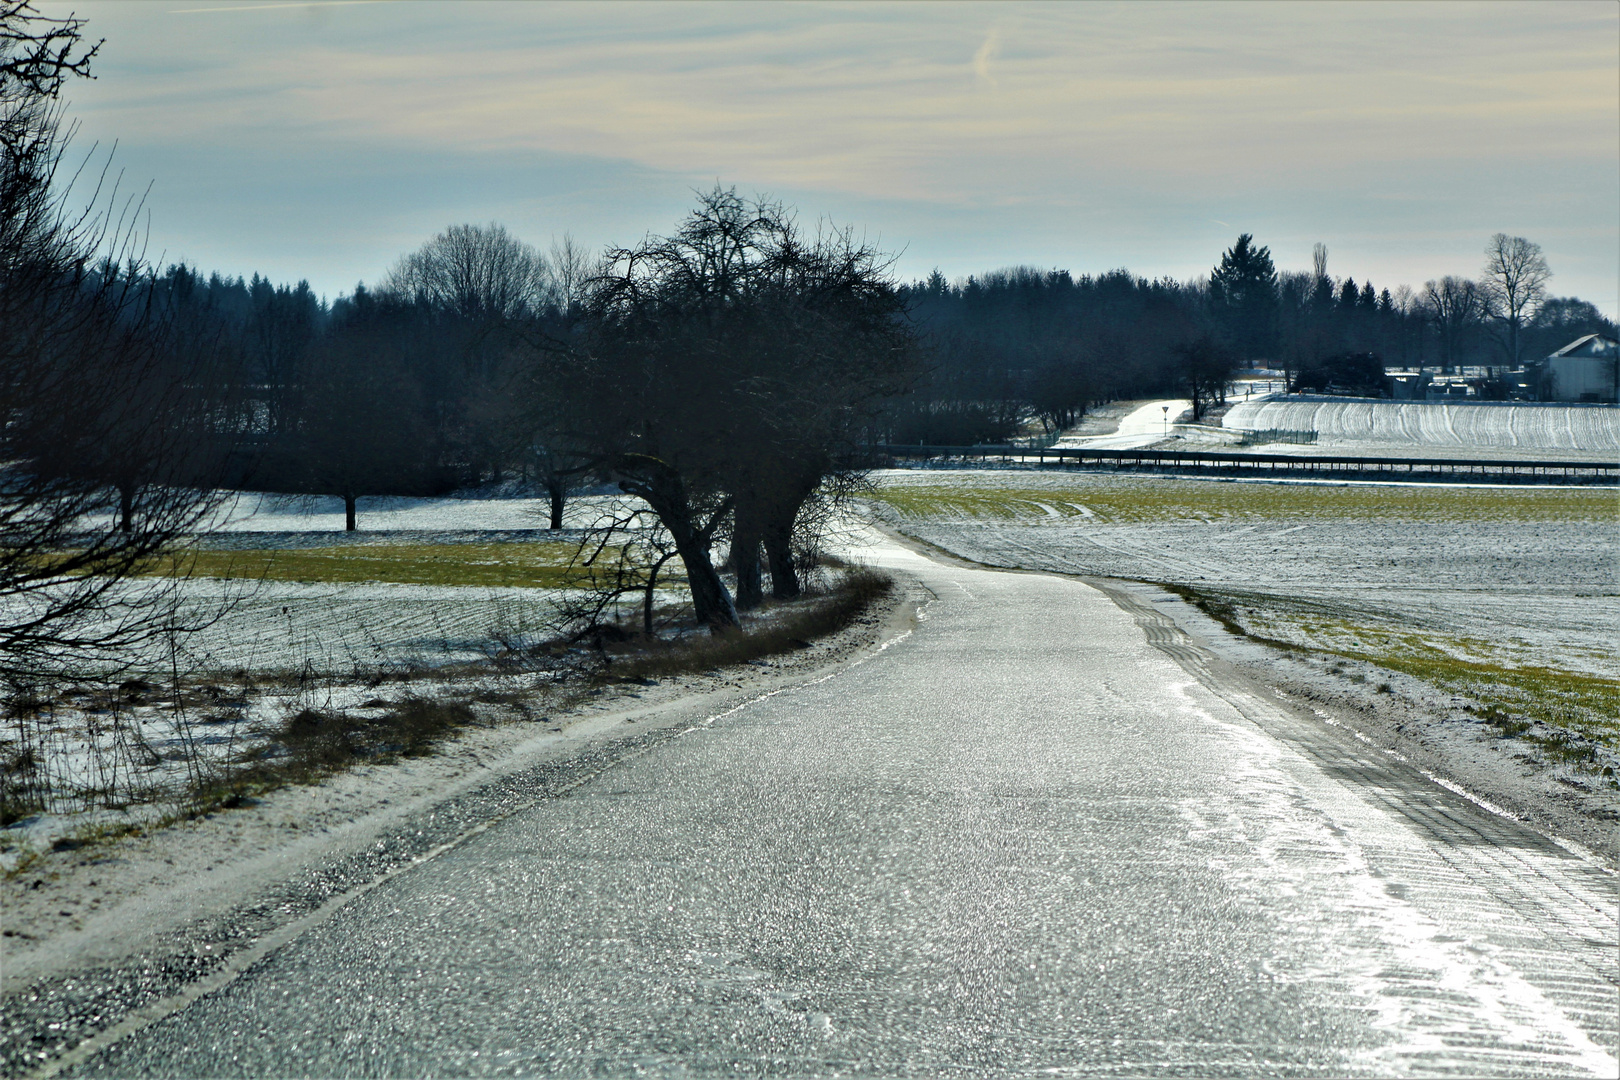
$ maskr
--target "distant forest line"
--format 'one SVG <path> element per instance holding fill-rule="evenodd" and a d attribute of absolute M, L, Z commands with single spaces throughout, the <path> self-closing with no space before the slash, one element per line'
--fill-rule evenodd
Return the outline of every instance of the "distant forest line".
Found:
<path fill-rule="evenodd" d="M 1587 300 L 1541 296 L 1519 313 L 1517 328 L 1491 304 L 1489 281 L 1449 276 L 1417 290 L 1328 275 L 1324 248 L 1312 270 L 1276 272 L 1265 249 L 1243 236 L 1204 279 L 1139 278 L 1123 268 L 1095 275 L 1017 266 L 947 282 L 942 275 L 894 286 L 904 318 L 915 331 L 922 356 L 915 381 L 868 419 L 872 441 L 962 445 L 1006 439 L 1036 420 L 1050 433 L 1075 425 L 1089 406 L 1112 400 L 1171 395 L 1215 396 L 1230 372 L 1249 365 L 1281 369 L 1295 386 L 1358 369 L 1366 393 L 1382 392 L 1366 369 L 1512 369 L 1592 332 L 1615 337 L 1616 325 Z M 175 264 L 150 280 L 158 304 L 192 334 L 214 341 L 232 383 L 254 398 L 256 436 L 283 440 L 311 422 L 312 401 L 331 395 L 336 356 L 363 351 L 374 401 L 395 411 L 417 447 L 430 450 L 434 475 L 472 484 L 527 473 L 521 434 L 506 430 L 512 419 L 510 338 L 563 335 L 592 277 L 596 259 L 565 240 L 545 254 L 493 226 L 457 226 L 429 243 L 423 251 L 455 242 L 511 247 L 532 278 L 492 300 L 467 283 L 461 296 L 412 286 L 409 268 L 424 252 L 408 256 L 372 290 L 363 285 L 329 303 L 301 283 L 275 286 L 263 277 L 230 278 Z M 296 468 L 287 461 L 261 474 L 261 482 L 297 488 Z M 1246 278 L 1222 291 L 1220 277 L 1234 265 Z"/>

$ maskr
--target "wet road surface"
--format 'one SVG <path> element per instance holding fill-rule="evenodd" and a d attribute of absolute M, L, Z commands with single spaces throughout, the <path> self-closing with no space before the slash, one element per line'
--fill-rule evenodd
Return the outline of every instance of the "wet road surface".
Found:
<path fill-rule="evenodd" d="M 1616 878 L 1528 830 L 1477 808 L 1345 733 L 1298 715 L 1222 673 L 1144 602 L 1057 577 L 944 567 L 890 547 L 882 559 L 922 578 L 932 594 L 914 631 L 861 662 L 704 723 L 369 890 L 212 992 L 74 1064 L 69 1076 L 717 1075 L 1617 1075 Z"/>

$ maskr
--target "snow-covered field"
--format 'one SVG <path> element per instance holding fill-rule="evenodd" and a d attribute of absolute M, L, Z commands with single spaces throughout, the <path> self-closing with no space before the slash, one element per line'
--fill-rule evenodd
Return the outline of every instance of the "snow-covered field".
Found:
<path fill-rule="evenodd" d="M 880 511 L 908 533 L 964 557 L 989 564 L 1189 586 L 1220 604 L 1249 632 L 1347 656 L 1375 658 L 1475 689 L 1481 698 L 1518 709 L 1568 710 L 1572 723 L 1620 748 L 1620 655 L 1614 647 L 1620 597 L 1615 571 L 1620 552 L 1620 520 L 1613 491 L 1413 485 L 1286 485 L 1044 472 L 893 470 L 879 476 Z"/>
<path fill-rule="evenodd" d="M 1511 450 L 1538 457 L 1553 451 L 1578 457 L 1597 456 L 1612 459 L 1620 454 L 1620 406 L 1502 402 L 1452 403 L 1400 402 L 1363 399 L 1281 397 L 1237 403 L 1227 411 L 1222 422 L 1226 429 L 1316 431 L 1318 452 L 1344 452 L 1348 450 L 1406 448 L 1443 449 L 1463 454 L 1476 449 Z"/>
<path fill-rule="evenodd" d="M 0 735 L 0 758 L 9 765 L 32 760 L 37 786 L 53 793 L 51 808 L 66 811 L 101 802 L 140 801 L 183 789 L 194 776 L 260 748 L 287 719 L 305 708 L 354 710 L 379 694 L 397 699 L 400 689 L 376 691 L 378 684 L 410 675 L 405 692 L 435 694 L 439 680 L 458 668 L 505 682 L 538 674 L 507 665 L 498 671 L 488 663 L 557 633 L 559 589 L 362 582 L 260 580 L 195 576 L 182 583 L 184 620 L 202 628 L 155 641 L 138 671 L 82 680 L 14 715 Z M 207 551 L 271 551 L 357 545 L 385 557 L 389 545 L 434 545 L 576 539 L 613 501 L 604 495 L 572 502 L 562 534 L 544 528 L 549 512 L 546 500 L 520 497 L 364 498 L 359 501 L 359 532 L 344 532 L 342 502 L 331 498 L 288 498 L 244 493 L 225 500 L 198 546 Z M 680 602 L 682 595 L 662 587 L 655 596 L 661 606 Z"/>
<path fill-rule="evenodd" d="M 498 497 L 478 491 L 431 498 L 395 497 L 363 497 L 357 500 L 357 526 L 363 534 L 394 533 L 405 531 L 470 531 L 545 530 L 550 506 L 546 499 L 523 496 Z M 208 526 L 212 531 L 250 533 L 343 532 L 344 526 L 343 500 L 328 496 L 287 496 L 245 492 L 226 497 Z M 580 528 L 595 518 L 607 500 L 598 495 L 570 501 L 565 524 Z"/>
<path fill-rule="evenodd" d="M 192 612 L 222 614 L 208 627 L 179 640 L 185 670 L 303 671 L 329 675 L 381 667 L 418 668 L 485 659 L 516 633 L 533 634 L 547 615 L 555 590 L 477 586 L 230 580 L 196 577 L 184 585 Z M 369 497 L 358 499 L 358 532 L 345 532 L 342 501 L 331 497 L 290 497 L 241 492 L 224 500 L 198 542 L 204 550 L 283 550 L 335 546 L 383 547 L 400 544 L 447 544 L 558 540 L 573 543 L 614 501 L 608 496 L 589 496 L 570 502 L 563 531 L 547 530 L 548 504 L 543 498 L 458 495 L 433 498 Z"/>

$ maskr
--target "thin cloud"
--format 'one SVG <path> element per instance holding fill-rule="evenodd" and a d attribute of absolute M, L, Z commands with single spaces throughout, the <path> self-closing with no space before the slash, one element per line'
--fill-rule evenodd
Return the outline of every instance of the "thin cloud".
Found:
<path fill-rule="evenodd" d="M 335 168 L 364 186 L 361 154 L 409 162 L 430 154 L 493 163 L 556 155 L 694 183 L 719 175 L 749 187 L 802 193 L 808 207 L 825 198 L 907 208 L 907 220 L 945 235 L 990 208 L 1028 207 L 1036 237 L 1125 227 L 1133 244 L 1148 245 L 1152 229 L 1214 222 L 1211 209 L 1234 214 L 1279 253 L 1365 225 L 1417 248 L 1424 216 L 1487 236 L 1498 230 L 1544 238 L 1567 224 L 1590 237 L 1591 258 L 1613 282 L 1613 256 L 1598 251 L 1617 230 L 1620 123 L 1613 5 L 996 5 L 394 5 L 380 13 L 355 0 L 321 5 L 322 17 L 154 21 L 138 7 L 92 5 L 92 28 L 110 42 L 101 80 L 76 89 L 74 109 L 92 136 L 192 149 L 212 161 L 263 153 L 321 176 Z M 282 11 L 308 4 L 270 2 L 182 9 L 176 13 Z M 1470 272 L 1482 239 L 1462 245 Z M 299 159 L 312 146 L 329 157 Z"/>
<path fill-rule="evenodd" d="M 988 84 L 993 88 L 999 84 L 991 73 L 991 61 L 998 57 L 1000 50 L 1000 30 L 993 27 L 974 55 L 973 66 L 976 75 L 979 80 Z"/>

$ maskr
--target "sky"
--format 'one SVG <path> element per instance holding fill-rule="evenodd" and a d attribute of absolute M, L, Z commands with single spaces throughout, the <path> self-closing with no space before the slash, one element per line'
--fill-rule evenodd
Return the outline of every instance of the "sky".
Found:
<path fill-rule="evenodd" d="M 1491 234 L 1523 235 L 1544 247 L 1556 295 L 1580 295 L 1614 318 L 1620 304 L 1620 6 L 1612 2 L 1445 4 L 413 3 L 161 0 L 141 3 L 38 3 L 47 15 L 78 14 L 104 43 L 94 74 L 69 91 L 78 151 L 113 152 L 124 191 L 144 191 L 149 257 L 228 274 L 308 282 L 330 298 L 381 278 L 396 260 L 455 222 L 498 222 L 543 249 L 566 233 L 591 249 L 673 231 L 699 191 L 717 183 L 789 202 L 808 226 L 823 219 L 854 228 L 894 255 L 897 276 L 918 279 L 937 267 L 950 279 L 1014 265 L 1185 279 L 1206 274 L 1243 231 L 1270 248 L 1279 269 L 1309 270 L 1314 243 L 1328 246 L 1330 274 L 1387 287 L 1480 272 Z"/>

